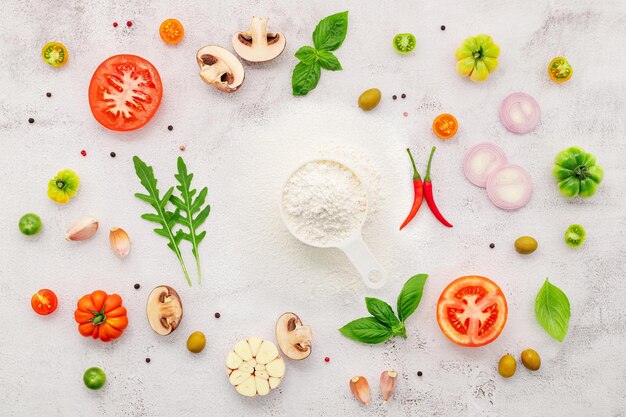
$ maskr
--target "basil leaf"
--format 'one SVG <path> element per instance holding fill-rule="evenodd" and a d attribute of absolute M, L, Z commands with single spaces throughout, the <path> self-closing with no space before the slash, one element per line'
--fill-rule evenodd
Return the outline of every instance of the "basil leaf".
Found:
<path fill-rule="evenodd" d="M 404 322 L 417 308 L 421 300 L 425 283 L 428 276 L 427 274 L 420 274 L 414 276 L 407 281 L 397 299 L 397 310 L 400 321 Z"/>
<path fill-rule="evenodd" d="M 547 333 L 558 341 L 562 342 L 567 334 L 570 316 L 570 304 L 568 299 L 564 292 L 557 287 L 553 285 L 546 279 L 535 300 L 535 312 L 537 320 Z"/>
<path fill-rule="evenodd" d="M 313 47 L 309 46 L 303 46 L 295 53 L 295 57 L 305 64 L 312 65 L 318 58 L 316 51 Z"/>
<path fill-rule="evenodd" d="M 319 50 L 333 51 L 339 48 L 345 39 L 348 27 L 348 11 L 344 11 L 327 17 L 321 20 L 316 27 L 313 33 L 313 40 L 315 48 Z"/>
<path fill-rule="evenodd" d="M 375 344 L 383 342 L 393 336 L 392 330 L 373 317 L 365 317 L 352 321 L 338 330 L 345 336 L 356 341 L 369 344 Z"/>
<path fill-rule="evenodd" d="M 341 64 L 335 55 L 331 52 L 320 50 L 321 51 L 316 51 L 317 55 L 317 59 L 319 62 L 321 67 L 327 70 L 335 71 L 342 70 Z"/>
<path fill-rule="evenodd" d="M 391 306 L 384 301 L 376 298 L 370 298 L 366 297 L 365 300 L 367 309 L 370 314 L 380 322 L 384 324 L 389 327 L 392 327 L 400 322 L 395 315 L 393 311 Z"/>
<path fill-rule="evenodd" d="M 311 90 L 315 88 L 319 80 L 321 72 L 320 64 L 317 61 L 310 65 L 300 62 L 295 66 L 292 77 L 292 90 L 294 96 L 304 96 Z"/>

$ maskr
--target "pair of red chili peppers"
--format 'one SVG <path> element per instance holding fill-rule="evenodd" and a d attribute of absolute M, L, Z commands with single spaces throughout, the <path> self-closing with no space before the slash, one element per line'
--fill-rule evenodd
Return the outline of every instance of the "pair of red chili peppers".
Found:
<path fill-rule="evenodd" d="M 438 220 L 444 225 L 448 227 L 454 227 L 444 217 L 439 210 L 434 200 L 433 194 L 432 183 L 430 177 L 430 169 L 433 157 L 436 147 L 433 146 L 429 157 L 426 174 L 423 182 L 416 168 L 416 165 L 412 155 L 410 149 L 406 148 L 412 164 L 414 174 L 413 176 L 414 198 L 412 207 L 410 213 L 400 227 L 400 231 L 414 219 L 421 205 L 424 197 L 431 211 Z"/>

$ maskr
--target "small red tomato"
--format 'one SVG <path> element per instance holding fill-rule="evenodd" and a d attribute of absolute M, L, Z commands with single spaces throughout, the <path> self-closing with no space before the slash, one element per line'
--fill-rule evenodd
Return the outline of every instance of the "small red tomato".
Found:
<path fill-rule="evenodd" d="M 37 314 L 44 315 L 48 315 L 55 311 L 57 307 L 58 303 L 58 299 L 54 292 L 50 290 L 46 289 L 41 289 L 31 297 L 31 305 L 33 309 Z"/>

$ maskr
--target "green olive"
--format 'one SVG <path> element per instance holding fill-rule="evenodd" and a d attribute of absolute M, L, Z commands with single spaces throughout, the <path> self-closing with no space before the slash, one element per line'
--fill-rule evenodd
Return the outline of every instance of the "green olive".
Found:
<path fill-rule="evenodd" d="M 200 330 L 192 333 L 189 337 L 187 341 L 187 346 L 188 350 L 194 353 L 199 353 L 205 348 L 206 342 L 206 338 L 204 334 Z"/>
<path fill-rule="evenodd" d="M 538 245 L 537 241 L 533 238 L 529 236 L 522 236 L 516 240 L 514 245 L 517 252 L 521 254 L 528 254 L 533 253 L 537 249 Z"/>
<path fill-rule="evenodd" d="M 525 349 L 521 354 L 521 358 L 522 362 L 527 369 L 535 371 L 539 369 L 541 364 L 541 360 L 539 354 L 535 350 L 531 349 Z"/>
<path fill-rule="evenodd" d="M 505 354 L 500 360 L 498 366 L 498 371 L 502 377 L 507 378 L 513 376 L 516 371 L 516 361 L 514 357 L 509 354 Z"/>
<path fill-rule="evenodd" d="M 359 96 L 358 103 L 359 107 L 365 111 L 369 111 L 375 108 L 379 103 L 381 99 L 381 92 L 378 88 L 373 88 L 365 91 Z"/>

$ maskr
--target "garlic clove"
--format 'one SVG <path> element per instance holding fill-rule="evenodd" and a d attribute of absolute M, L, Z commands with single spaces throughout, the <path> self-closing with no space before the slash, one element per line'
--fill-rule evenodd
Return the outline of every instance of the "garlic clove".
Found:
<path fill-rule="evenodd" d="M 110 231 L 109 239 L 111 248 L 118 257 L 122 258 L 128 255 L 130 251 L 130 241 L 128 233 L 124 229 L 117 227 L 113 227 Z"/>
<path fill-rule="evenodd" d="M 82 217 L 75 222 L 70 226 L 66 232 L 66 240 L 71 241 L 80 241 L 85 240 L 90 238 L 97 232 L 98 228 L 98 221 L 95 217 L 87 215 Z"/>
<path fill-rule="evenodd" d="M 351 391 L 355 398 L 364 404 L 367 404 L 370 400 L 370 389 L 369 384 L 365 377 L 361 376 L 354 376 L 350 381 L 350 387 Z"/>
<path fill-rule="evenodd" d="M 380 384 L 381 394 L 384 401 L 387 401 L 390 397 L 394 389 L 398 373 L 392 369 L 388 371 L 382 371 L 380 378 Z"/>

